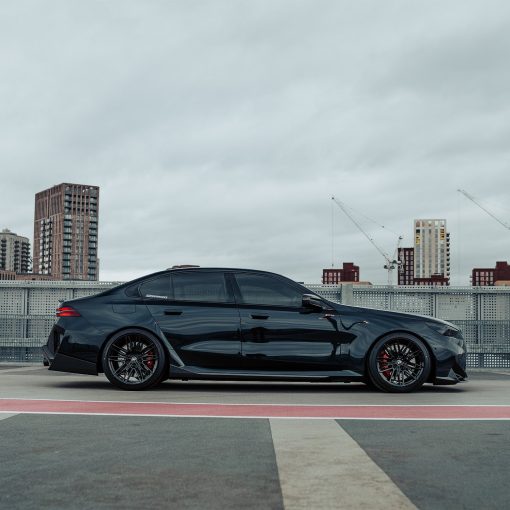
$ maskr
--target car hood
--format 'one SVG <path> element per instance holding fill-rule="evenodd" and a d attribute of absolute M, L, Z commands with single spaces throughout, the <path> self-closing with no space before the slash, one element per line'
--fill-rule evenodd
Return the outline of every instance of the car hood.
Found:
<path fill-rule="evenodd" d="M 342 305 L 335 303 L 331 303 L 335 309 L 341 313 L 344 312 L 349 311 L 349 313 L 360 314 L 383 318 L 406 321 L 424 321 L 432 323 L 441 324 L 458 330 L 458 327 L 451 323 L 445 320 L 425 315 L 418 314 L 398 311 L 385 310 L 372 308 L 351 306 L 347 305 Z"/>

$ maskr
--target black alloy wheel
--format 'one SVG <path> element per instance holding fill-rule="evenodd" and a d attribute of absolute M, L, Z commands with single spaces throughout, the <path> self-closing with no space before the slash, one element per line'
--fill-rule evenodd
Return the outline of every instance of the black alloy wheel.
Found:
<path fill-rule="evenodd" d="M 379 340 L 372 349 L 368 362 L 368 369 L 370 380 L 378 389 L 389 392 L 409 392 L 419 389 L 428 378 L 431 370 L 431 358 L 428 350 L 422 341 L 414 336 L 403 333 L 398 333 L 387 336 Z"/>
<path fill-rule="evenodd" d="M 106 345 L 103 352 L 102 361 L 104 373 L 113 385 L 126 390 L 144 390 L 156 385 L 166 377 L 166 354 L 159 340 L 149 333 L 136 330 L 125 330 L 113 336 Z"/>

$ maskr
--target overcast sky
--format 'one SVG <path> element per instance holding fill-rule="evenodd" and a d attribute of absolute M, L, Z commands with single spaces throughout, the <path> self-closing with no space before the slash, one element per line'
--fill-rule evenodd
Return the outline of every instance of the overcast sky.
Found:
<path fill-rule="evenodd" d="M 401 233 L 406 245 L 412 246 L 413 218 L 446 218 L 451 235 L 453 284 L 467 284 L 472 266 L 493 267 L 497 260 L 510 260 L 510 233 L 455 190 L 464 188 L 505 221 L 510 223 L 510 6 L 508 1 L 387 0 L 235 1 L 41 1 L 5 0 L 0 3 L 0 225 L 33 239 L 34 193 L 63 181 L 100 185 L 99 251 L 102 280 L 125 280 L 180 263 L 257 268 L 279 272 L 300 281 L 319 283 L 323 269 L 332 265 L 332 241 L 335 266 L 350 260 L 361 266 L 361 279 L 385 283 L 384 259 L 338 208 L 332 210 L 332 194 L 353 208 L 369 234 L 391 254 Z M 384 230 L 358 213 L 377 220 L 391 230 Z"/>

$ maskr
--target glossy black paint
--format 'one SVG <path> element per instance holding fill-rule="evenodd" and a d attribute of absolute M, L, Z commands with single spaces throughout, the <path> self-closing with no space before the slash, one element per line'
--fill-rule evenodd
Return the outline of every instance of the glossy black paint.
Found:
<path fill-rule="evenodd" d="M 406 332 L 424 341 L 430 352 L 433 364 L 429 381 L 438 384 L 453 384 L 466 378 L 466 346 L 459 332 L 450 337 L 442 331 L 455 326 L 433 318 L 343 305 L 325 300 L 304 287 L 280 275 L 254 270 L 192 268 L 163 271 L 119 286 L 96 296 L 72 300 L 62 304 L 72 307 L 80 313 L 80 317 L 62 317 L 58 319 L 43 350 L 51 370 L 96 374 L 103 371 L 101 364 L 102 348 L 112 335 L 124 329 L 135 328 L 152 333 L 161 341 L 169 358 L 168 377 L 180 379 L 266 379 L 347 381 L 366 380 L 366 359 L 372 345 L 382 336 L 396 332 Z M 171 294 L 141 296 L 140 285 L 177 272 L 179 276 L 216 273 L 225 277 L 225 301 L 220 303 L 177 299 Z M 244 303 L 236 277 L 243 274 L 264 275 L 298 296 L 311 295 L 296 307 L 277 304 Z"/>

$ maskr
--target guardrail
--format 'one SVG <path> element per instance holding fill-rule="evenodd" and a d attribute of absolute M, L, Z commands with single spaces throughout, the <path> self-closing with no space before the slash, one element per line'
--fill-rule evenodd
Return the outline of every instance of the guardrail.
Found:
<path fill-rule="evenodd" d="M 407 312 L 432 316 L 451 321 L 462 329 L 468 345 L 468 367 L 510 368 L 510 287 L 411 287 L 361 286 L 349 284 L 337 285 L 323 285 L 309 284 L 308 288 L 330 300 L 349 305 Z M 96 294 L 114 286 L 120 282 L 9 281 L 0 281 L 0 361 L 23 362 L 38 362 L 42 361 L 41 346 L 45 342 L 55 320 L 54 312 L 60 301 Z"/>

